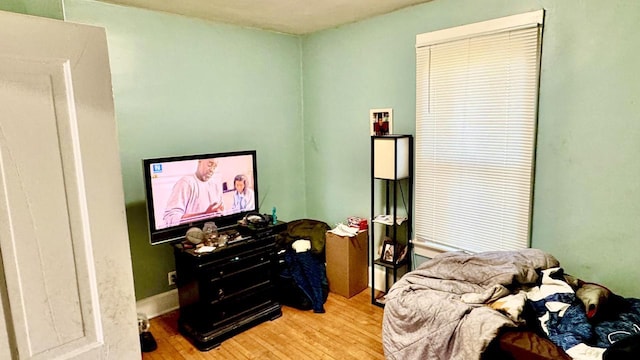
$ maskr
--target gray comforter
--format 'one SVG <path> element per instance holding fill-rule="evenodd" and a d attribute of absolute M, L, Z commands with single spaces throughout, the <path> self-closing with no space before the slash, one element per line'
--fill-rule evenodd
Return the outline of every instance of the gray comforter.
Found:
<path fill-rule="evenodd" d="M 489 252 L 471 255 L 460 252 L 446 253 L 433 258 L 407 274 L 394 284 L 387 294 L 382 327 L 384 352 L 387 359 L 454 359 L 467 360 L 480 359 L 482 353 L 501 328 L 517 326 L 511 319 L 485 304 L 507 295 L 515 285 L 535 283 L 538 278 L 537 269 L 545 269 L 558 266 L 558 261 L 551 255 L 535 249 L 528 249 L 519 251 Z"/>

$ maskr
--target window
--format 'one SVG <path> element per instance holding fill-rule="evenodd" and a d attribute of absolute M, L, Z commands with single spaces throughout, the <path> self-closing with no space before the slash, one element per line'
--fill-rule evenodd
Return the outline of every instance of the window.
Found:
<path fill-rule="evenodd" d="M 416 172 L 415 245 L 418 250 L 425 245 L 431 248 L 474 252 L 525 248 L 529 246 L 540 57 L 543 11 L 539 11 L 418 35 L 416 45 L 417 62 Z"/>

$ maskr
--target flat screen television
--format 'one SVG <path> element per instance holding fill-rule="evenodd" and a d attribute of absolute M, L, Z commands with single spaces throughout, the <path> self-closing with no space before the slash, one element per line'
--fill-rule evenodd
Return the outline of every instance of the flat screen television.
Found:
<path fill-rule="evenodd" d="M 249 213 L 258 211 L 258 188 L 256 150 L 235 152 L 204 154 L 147 159 L 143 159 L 143 168 L 150 239 L 152 245 L 184 239 L 187 230 L 191 227 L 203 227 L 205 222 L 212 221 L 221 229 L 235 224 Z"/>

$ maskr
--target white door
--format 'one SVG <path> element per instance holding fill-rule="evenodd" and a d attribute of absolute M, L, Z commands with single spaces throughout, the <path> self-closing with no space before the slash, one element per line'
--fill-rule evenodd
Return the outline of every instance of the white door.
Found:
<path fill-rule="evenodd" d="M 0 11 L 0 359 L 140 359 L 132 270 L 126 222 L 105 29 Z"/>

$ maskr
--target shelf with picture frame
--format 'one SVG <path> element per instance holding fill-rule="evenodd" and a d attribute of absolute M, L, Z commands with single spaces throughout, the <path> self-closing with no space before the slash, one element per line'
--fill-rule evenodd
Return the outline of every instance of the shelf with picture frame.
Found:
<path fill-rule="evenodd" d="M 377 265 L 388 267 L 398 266 L 400 265 L 404 265 L 407 260 L 408 245 L 387 238 L 380 247 L 379 255 L 375 261 L 373 262 Z"/>
<path fill-rule="evenodd" d="M 386 293 L 402 274 L 407 272 L 411 267 L 411 248 L 413 167 L 413 137 L 409 135 L 371 136 L 371 207 L 370 248 L 371 280 L 371 303 L 378 306 L 384 306 Z M 380 285 L 375 273 L 381 270 L 384 274 L 384 279 Z"/>

